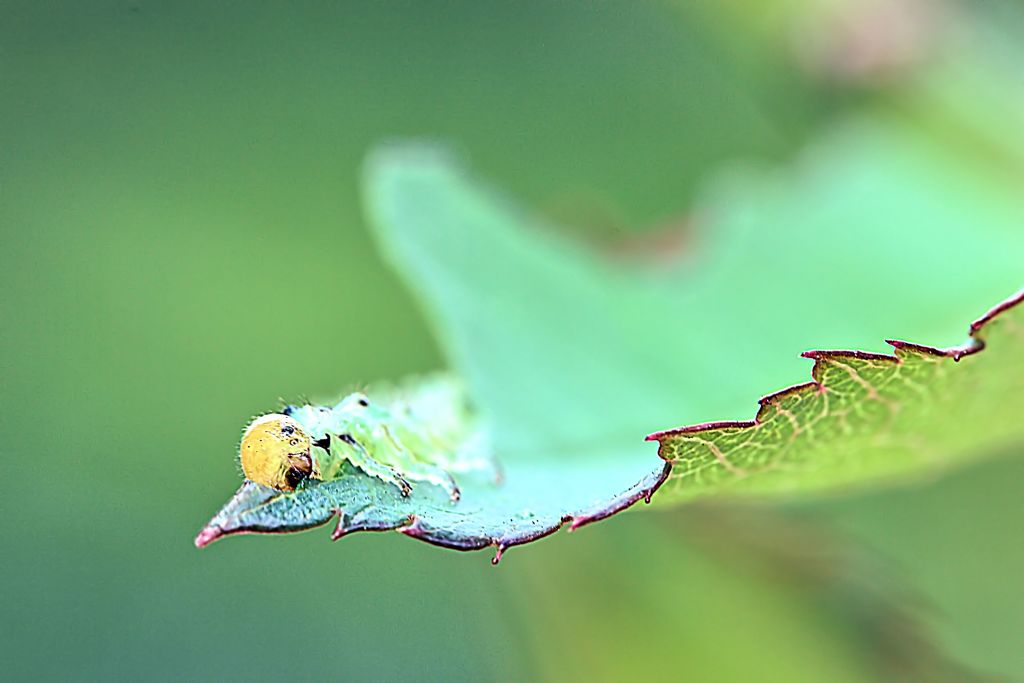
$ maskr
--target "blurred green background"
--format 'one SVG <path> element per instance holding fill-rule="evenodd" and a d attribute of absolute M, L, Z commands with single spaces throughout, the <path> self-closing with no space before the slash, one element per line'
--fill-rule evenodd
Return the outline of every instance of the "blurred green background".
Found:
<path fill-rule="evenodd" d="M 625 515 L 515 551 L 495 570 L 484 555 L 444 551 L 392 535 L 363 534 L 329 545 L 325 530 L 282 538 L 238 538 L 199 552 L 191 539 L 241 480 L 233 455 L 242 426 L 281 397 L 330 398 L 353 384 L 436 369 L 444 362 L 410 296 L 379 260 L 368 237 L 359 200 L 360 161 L 380 141 L 407 136 L 444 140 L 466 153 L 478 172 L 588 241 L 609 243 L 683 224 L 716 174 L 741 162 L 781 166 L 847 114 L 886 115 L 964 156 L 982 176 L 1014 184 L 1024 177 L 1018 42 L 1024 35 L 1022 15 L 1014 3 L 847 2 L 470 2 L 286 3 L 16 2 L 0 1 L 0 192 L 4 495 L 0 507 L 0 676 L 6 680 L 147 679 L 537 680 L 657 678 L 680 680 L 964 680 L 968 669 L 1024 679 L 1024 602 L 1020 448 L 990 463 L 926 485 L 779 509 L 703 507 Z"/>

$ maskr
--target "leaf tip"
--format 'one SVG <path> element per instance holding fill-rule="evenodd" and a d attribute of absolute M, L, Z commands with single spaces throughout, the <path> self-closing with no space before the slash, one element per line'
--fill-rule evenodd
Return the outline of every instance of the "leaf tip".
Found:
<path fill-rule="evenodd" d="M 195 546 L 198 548 L 202 548 L 223 536 L 223 530 L 218 526 L 213 524 L 209 524 L 201 530 L 194 540 Z"/>

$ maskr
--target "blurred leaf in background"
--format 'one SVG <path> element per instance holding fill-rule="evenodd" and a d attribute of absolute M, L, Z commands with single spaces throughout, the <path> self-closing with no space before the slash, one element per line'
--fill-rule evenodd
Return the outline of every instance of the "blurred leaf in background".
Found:
<path fill-rule="evenodd" d="M 683 225 L 717 190 L 702 190 L 727 162 L 752 159 L 776 168 L 851 111 L 899 119 L 892 141 L 900 179 L 929 207 L 966 192 L 982 195 L 985 208 L 939 225 L 968 248 L 976 223 L 1008 225 L 1002 198 L 1021 172 L 1020 83 L 1013 68 L 1021 24 L 1012 5 L 950 4 L 952 35 L 940 34 L 922 59 L 905 62 L 886 79 L 824 79 L 802 65 L 789 26 L 817 25 L 810 3 L 774 3 L 764 19 L 755 2 L 692 7 L 621 2 L 518 6 L 492 2 L 319 5 L 298 9 L 237 3 L 8 3 L 0 5 L 0 227 L 3 231 L 2 303 L 4 499 L 0 650 L 10 679 L 244 679 L 308 677 L 522 680 L 588 670 L 608 678 L 636 662 L 695 680 L 732 680 L 752 670 L 774 680 L 878 680 L 877 643 L 844 630 L 850 612 L 821 610 L 790 578 L 749 572 L 676 529 L 687 513 L 631 515 L 519 555 L 496 572 L 482 559 L 369 536 L 329 547 L 315 534 L 277 540 L 247 539 L 197 554 L 191 536 L 239 479 L 232 453 L 247 417 L 303 392 L 328 400 L 356 383 L 436 369 L 442 360 L 410 298 L 380 262 L 365 231 L 357 185 L 359 164 L 372 146 L 389 137 L 423 136 L 453 141 L 494 184 L 596 242 L 619 238 L 634 226 Z M 913 592 L 935 607 L 927 635 L 969 667 L 1024 676 L 1012 637 L 1021 630 L 1017 581 L 1024 555 L 1011 525 L 1019 525 L 1016 457 L 917 492 L 899 491 L 801 508 L 787 514 L 836 522 L 861 543 L 889 555 Z M 958 342 L 963 321 L 993 302 L 987 297 L 944 307 L 925 341 Z M 937 176 L 902 152 L 922 137 L 965 164 L 956 177 Z M 957 276 L 1006 296 L 983 262 Z M 736 411 L 704 405 L 723 417 L 746 417 L 752 395 L 729 393 Z M 863 293 L 895 319 L 908 310 L 901 298 Z M 791 366 L 771 366 L 785 384 L 802 379 L 807 369 L 794 357 Z M 790 232 L 785 212 L 744 229 Z M 782 172 L 778 195 L 807 194 Z M 942 213 L 898 213 L 901 221 L 932 221 Z M 958 666 L 938 654 L 920 659 L 956 672 Z M 870 344 L 900 332 L 864 330 Z M 256 309 L 272 315 L 266 324 L 253 324 Z M 587 660 L 598 646 L 606 669 Z"/>

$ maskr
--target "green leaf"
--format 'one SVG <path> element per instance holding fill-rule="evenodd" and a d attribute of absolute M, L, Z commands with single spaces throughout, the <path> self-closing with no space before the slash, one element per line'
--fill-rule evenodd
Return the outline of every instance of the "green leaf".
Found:
<path fill-rule="evenodd" d="M 803 355 L 815 360 L 811 381 L 763 398 L 755 421 L 701 424 L 649 435 L 660 443 L 659 454 L 674 466 L 658 501 L 689 499 L 706 493 L 807 494 L 843 486 L 867 486 L 880 480 L 935 471 L 944 466 L 966 463 L 1022 436 L 1019 399 L 1024 390 L 1024 292 L 1001 304 L 971 325 L 969 343 L 946 350 L 891 340 L 895 355 L 845 351 L 810 351 Z"/>
<path fill-rule="evenodd" d="M 740 173 L 717 184 L 694 217 L 695 229 L 686 239 L 692 250 L 661 271 L 625 261 L 622 255 L 581 246 L 474 180 L 446 153 L 417 145 L 384 148 L 366 166 L 366 205 L 383 253 L 423 305 L 452 366 L 479 408 L 507 477 L 502 485 L 460 482 L 464 498 L 454 505 L 422 484 L 408 498 L 357 472 L 336 482 L 308 485 L 292 494 L 272 493 L 247 484 L 196 540 L 201 544 L 230 533 L 293 531 L 340 519 L 339 530 L 390 529 L 452 548 L 509 547 L 610 515 L 653 493 L 675 466 L 664 502 L 738 490 L 788 495 L 925 473 L 1023 435 L 1024 427 L 1008 417 L 1020 406 L 1020 340 L 1010 333 L 956 365 L 946 352 L 901 344 L 895 360 L 874 353 L 877 341 L 892 334 L 944 342 L 978 305 L 1018 286 L 1024 238 L 1018 224 L 1024 209 L 1015 188 L 979 173 L 955 154 L 893 124 L 861 122 L 838 131 L 789 173 Z M 794 382 L 803 371 L 794 351 L 808 345 L 865 347 L 869 353 L 818 353 L 817 385 L 784 392 L 765 404 L 779 418 L 754 425 L 660 433 L 662 461 L 642 436 L 675 424 L 741 416 L 749 396 Z M 939 239 L 966 224 L 974 225 L 972 240 Z M 728 454 L 693 441 L 714 434 Z M 1011 314 L 1003 314 L 994 330 L 1013 329 Z M 831 402 L 827 420 L 814 420 L 822 402 Z M 956 429 L 963 420 L 976 420 L 978 429 Z"/>
<path fill-rule="evenodd" d="M 495 418 L 500 444 L 530 457 L 583 456 L 598 436 L 649 433 L 667 426 L 747 415 L 752 397 L 795 383 L 807 374 L 798 352 L 809 347 L 881 350 L 883 338 L 898 336 L 949 345 L 961 342 L 964 323 L 1020 287 L 1020 264 L 1024 256 L 1023 205 L 1017 190 L 973 172 L 967 163 L 894 125 L 858 124 L 839 130 L 798 164 L 795 174 L 746 172 L 718 182 L 693 216 L 694 229 L 683 237 L 690 250 L 676 255 L 673 269 L 656 270 L 627 260 L 623 254 L 584 247 L 468 175 L 460 164 L 430 148 L 400 147 L 381 151 L 369 164 L 366 184 L 368 212 L 386 256 L 424 306 L 452 366 L 468 384 L 471 395 Z M 947 239 L 969 224 L 971 239 Z"/>
<path fill-rule="evenodd" d="M 606 465 L 597 455 L 609 435 L 637 433 L 647 425 L 736 416 L 749 396 L 800 377 L 798 350 L 810 342 L 854 343 L 871 351 L 822 353 L 813 374 L 830 386 L 818 403 L 846 401 L 834 421 L 797 430 L 788 419 L 740 432 L 745 423 L 729 423 L 721 432 L 743 454 L 723 461 L 697 440 L 709 425 L 661 434 L 695 445 L 684 457 L 663 444 L 659 452 L 674 466 L 661 503 L 740 489 L 790 495 L 932 473 L 941 465 L 965 461 L 1024 436 L 1024 426 L 1011 417 L 1022 408 L 1020 342 L 1011 331 L 992 343 L 996 350 L 954 361 L 981 348 L 980 322 L 968 347 L 946 350 L 901 343 L 895 357 L 873 351 L 888 334 L 949 340 L 972 312 L 1018 286 L 1024 249 L 1019 194 L 932 141 L 893 123 L 861 121 L 838 130 L 789 174 L 743 174 L 719 185 L 701 209 L 697 234 L 688 237 L 700 250 L 662 273 L 580 246 L 471 180 L 456 163 L 427 148 L 385 150 L 370 167 L 368 204 L 386 252 L 429 311 L 450 358 L 499 429 L 499 451 L 551 461 L 586 459 L 588 468 Z M 817 383 L 783 391 L 766 404 L 781 416 L 819 390 Z M 639 446 L 622 442 L 615 459 L 661 466 Z M 975 227 L 970 240 L 940 239 L 970 222 Z M 853 367 L 881 386 L 862 385 L 844 370 Z"/>

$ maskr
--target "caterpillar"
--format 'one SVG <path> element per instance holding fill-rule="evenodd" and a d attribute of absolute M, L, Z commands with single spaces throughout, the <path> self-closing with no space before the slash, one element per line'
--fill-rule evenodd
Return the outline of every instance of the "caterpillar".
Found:
<path fill-rule="evenodd" d="M 414 484 L 425 483 L 442 488 L 455 503 L 461 494 L 454 475 L 477 472 L 486 474 L 496 481 L 500 478 L 500 470 L 468 406 L 460 385 L 444 376 L 422 381 L 412 388 L 386 391 L 373 399 L 361 392 L 351 393 L 333 406 L 307 404 L 286 406 L 281 412 L 258 416 L 245 429 L 238 454 L 245 477 L 251 481 L 284 492 L 294 491 L 305 480 L 331 481 L 345 475 L 345 462 L 364 473 L 397 487 L 402 496 L 409 496 Z"/>

